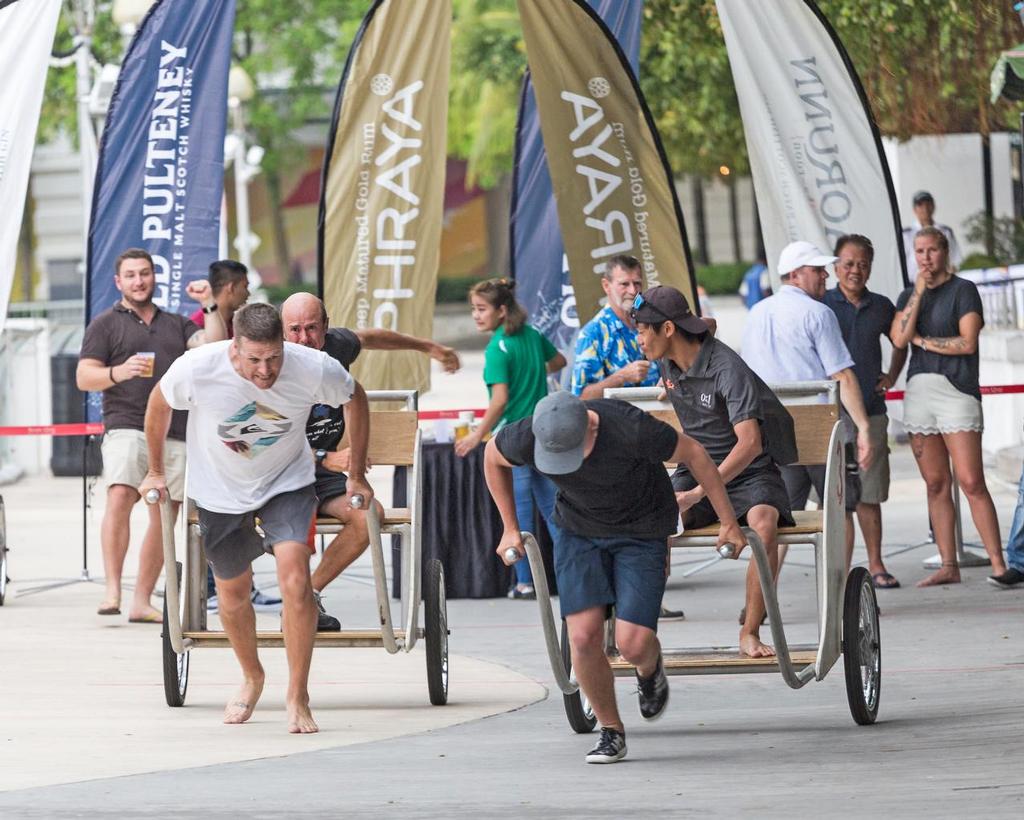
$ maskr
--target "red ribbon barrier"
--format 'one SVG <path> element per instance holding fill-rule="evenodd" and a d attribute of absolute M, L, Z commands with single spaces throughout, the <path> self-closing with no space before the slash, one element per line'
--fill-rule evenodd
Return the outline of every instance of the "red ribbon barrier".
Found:
<path fill-rule="evenodd" d="M 60 424 L 25 426 L 0 426 L 0 436 L 33 436 L 37 435 L 62 436 L 96 435 L 104 433 L 104 425 L 100 423 L 70 423 L 66 424 Z"/>
<path fill-rule="evenodd" d="M 64 436 L 98 435 L 104 433 L 104 425 L 100 423 L 70 423 L 61 424 L 22 426 L 0 426 L 0 436 L 33 436 L 37 435 Z M 481 418 L 485 413 L 485 408 L 465 408 L 421 411 L 417 414 L 420 421 L 429 421 L 443 419 L 457 420 L 462 412 L 472 411 L 475 418 Z M 984 395 L 999 395 L 1024 394 L 1024 384 L 1014 384 L 1010 385 L 998 385 L 982 386 L 979 391 Z M 906 391 L 899 390 L 886 391 L 885 399 L 893 401 L 903 400 Z"/>

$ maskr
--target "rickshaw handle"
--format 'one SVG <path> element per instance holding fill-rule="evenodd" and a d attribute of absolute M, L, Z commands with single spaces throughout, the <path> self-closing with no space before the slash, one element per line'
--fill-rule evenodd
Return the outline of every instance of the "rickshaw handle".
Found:
<path fill-rule="evenodd" d="M 520 533 L 533 576 L 535 589 L 549 661 L 557 685 L 563 694 L 570 695 L 575 694 L 579 688 L 578 684 L 570 679 L 563 663 L 556 624 L 551 604 L 546 572 L 539 546 L 534 536 L 530 533 L 525 531 Z M 513 563 L 523 557 L 513 546 L 505 551 L 505 559 Z M 515 553 L 514 561 L 510 553 Z"/>
<path fill-rule="evenodd" d="M 168 631 L 170 644 L 175 653 L 180 655 L 186 652 L 182 631 L 180 603 L 180 591 L 177 567 L 174 533 L 174 519 L 169 498 L 162 496 L 159 490 L 152 488 L 145 495 L 146 504 L 159 504 L 162 529 L 163 555 L 165 574 L 165 596 L 167 620 L 163 627 Z"/>

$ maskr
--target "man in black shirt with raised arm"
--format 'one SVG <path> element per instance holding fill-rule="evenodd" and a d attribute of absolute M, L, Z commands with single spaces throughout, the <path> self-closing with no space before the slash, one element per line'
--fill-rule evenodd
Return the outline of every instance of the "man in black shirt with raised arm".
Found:
<path fill-rule="evenodd" d="M 349 450 L 337 450 L 345 433 L 345 408 L 315 405 L 307 421 L 306 434 L 316 462 L 315 489 L 319 502 L 318 513 L 336 518 L 345 526 L 325 549 L 320 562 L 312 574 L 312 584 L 319 612 L 318 631 L 338 631 L 341 627 L 338 619 L 326 613 L 320 597 L 323 589 L 364 552 L 369 543 L 365 509 L 350 509 L 345 503 Z M 421 352 L 440 362 L 447 372 L 455 373 L 460 365 L 456 350 L 433 341 L 378 328 L 351 330 L 344 328 L 329 328 L 326 308 L 320 299 L 309 293 L 292 294 L 281 306 L 285 340 L 326 352 L 348 370 L 363 349 L 394 350 L 412 350 Z"/>

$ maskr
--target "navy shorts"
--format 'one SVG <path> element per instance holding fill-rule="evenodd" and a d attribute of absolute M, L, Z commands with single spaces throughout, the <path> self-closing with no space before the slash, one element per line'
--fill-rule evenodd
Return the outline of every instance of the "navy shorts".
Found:
<path fill-rule="evenodd" d="M 563 528 L 555 553 L 555 568 L 562 618 L 594 607 L 614 605 L 617 619 L 647 627 L 656 631 L 666 582 L 666 539 L 640 539 L 623 536 L 597 538 L 579 535 Z"/>
<path fill-rule="evenodd" d="M 318 501 L 318 506 L 336 497 L 347 495 L 347 477 L 345 473 L 327 470 L 318 465 L 315 474 L 315 481 L 314 488 Z"/>

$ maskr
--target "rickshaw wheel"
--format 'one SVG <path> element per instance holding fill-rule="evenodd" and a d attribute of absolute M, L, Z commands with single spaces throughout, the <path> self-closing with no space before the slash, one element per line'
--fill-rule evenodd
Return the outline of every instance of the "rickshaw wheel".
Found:
<path fill-rule="evenodd" d="M 163 677 L 165 696 L 168 707 L 180 707 L 184 705 L 187 688 L 189 665 L 189 653 L 177 654 L 172 647 L 169 634 L 167 601 L 165 596 L 163 607 L 162 648 L 163 662 Z M 176 562 L 176 569 L 180 585 L 182 571 L 182 562 Z"/>
<path fill-rule="evenodd" d="M 842 645 L 847 693 L 850 710 L 855 722 L 861 725 L 868 725 L 875 722 L 879 708 L 881 679 L 881 657 L 880 634 L 877 602 L 869 573 L 864 567 L 854 567 L 847 578 L 844 601 Z"/>
<path fill-rule="evenodd" d="M 563 695 L 563 705 L 569 723 L 574 732 L 583 734 L 592 732 L 596 726 L 597 719 L 588 700 L 583 694 L 582 690 L 578 690 L 573 695 Z M 567 674 L 571 679 L 573 673 L 569 640 L 566 622 L 562 621 L 560 644 L 562 659 Z"/>
<path fill-rule="evenodd" d="M 2 606 L 6 595 L 8 579 L 7 574 L 7 550 L 5 509 L 2 496 L 0 496 L 0 606 Z"/>
<path fill-rule="evenodd" d="M 443 567 L 439 560 L 432 559 L 427 563 L 423 586 L 423 596 L 428 690 L 431 704 L 436 706 L 445 705 L 448 699 L 449 667 L 447 614 L 445 582 Z"/>

